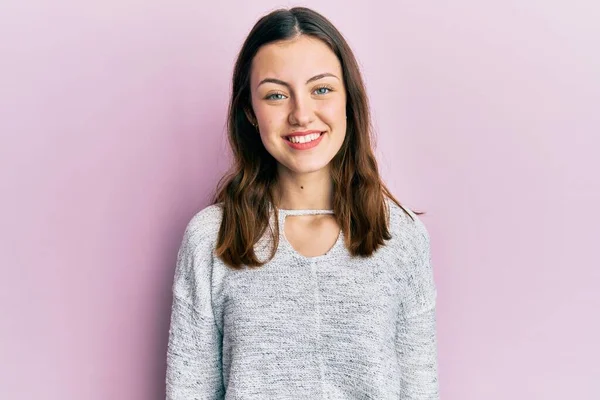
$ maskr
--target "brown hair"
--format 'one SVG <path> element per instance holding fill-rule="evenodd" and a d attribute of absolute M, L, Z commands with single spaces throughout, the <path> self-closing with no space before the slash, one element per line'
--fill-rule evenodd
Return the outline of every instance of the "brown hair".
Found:
<path fill-rule="evenodd" d="M 346 136 L 340 149 L 330 163 L 333 188 L 333 205 L 334 215 L 343 232 L 346 246 L 352 256 L 369 256 L 391 237 L 387 224 L 385 195 L 410 215 L 394 197 L 382 181 L 372 147 L 373 133 L 367 95 L 357 62 L 349 46 L 339 31 L 325 17 L 310 9 L 302 7 L 280 9 L 263 16 L 254 26 L 243 44 L 234 67 L 231 98 L 228 113 L 228 139 L 233 152 L 234 164 L 228 173 L 219 181 L 213 203 L 222 203 L 222 220 L 218 236 L 215 253 L 225 264 L 238 269 L 244 265 L 255 267 L 265 265 L 256 256 L 254 246 L 263 235 L 269 224 L 269 209 L 277 211 L 272 190 L 277 179 L 277 161 L 268 153 L 254 127 L 248 119 L 246 112 L 251 109 L 250 96 L 250 71 L 253 58 L 261 46 L 277 41 L 291 39 L 299 35 L 306 35 L 320 39 L 330 47 L 341 63 L 344 83 L 347 93 L 346 113 L 348 117 Z M 272 235 L 274 245 L 269 260 L 273 257 L 279 242 L 279 223 Z"/>

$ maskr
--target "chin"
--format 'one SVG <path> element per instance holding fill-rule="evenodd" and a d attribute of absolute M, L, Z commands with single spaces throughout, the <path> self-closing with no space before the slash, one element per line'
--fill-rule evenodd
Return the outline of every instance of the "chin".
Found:
<path fill-rule="evenodd" d="M 326 164 L 320 163 L 316 164 L 310 163 L 306 163 L 302 165 L 286 166 L 287 169 L 293 173 L 300 174 L 314 173 L 327 168 L 329 164 L 330 163 L 324 163 Z"/>

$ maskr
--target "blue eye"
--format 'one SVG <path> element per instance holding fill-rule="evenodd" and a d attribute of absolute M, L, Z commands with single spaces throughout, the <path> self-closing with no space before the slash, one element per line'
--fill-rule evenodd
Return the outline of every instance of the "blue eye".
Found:
<path fill-rule="evenodd" d="M 281 100 L 285 98 L 285 96 L 283 94 L 279 93 L 274 93 L 272 94 L 267 96 L 266 99 L 269 100 Z M 281 96 L 279 97 L 273 97 L 275 96 Z"/>
<path fill-rule="evenodd" d="M 328 87 L 320 87 L 318 88 L 314 91 L 318 93 L 316 94 L 321 94 L 321 95 L 329 93 L 332 90 Z"/>

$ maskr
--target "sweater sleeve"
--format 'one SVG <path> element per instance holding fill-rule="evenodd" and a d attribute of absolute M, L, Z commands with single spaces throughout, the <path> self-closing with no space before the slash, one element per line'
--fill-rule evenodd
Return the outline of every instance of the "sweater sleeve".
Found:
<path fill-rule="evenodd" d="M 201 230 L 202 225 L 197 217 L 188 224 L 178 252 L 174 280 L 172 288 L 173 296 L 167 351 L 166 400 L 214 400 L 223 399 L 224 393 L 222 378 L 221 340 L 222 336 L 215 322 L 211 301 L 211 283 L 212 252 L 205 233 Z"/>
<path fill-rule="evenodd" d="M 430 245 L 428 232 L 422 222 L 417 219 L 416 224 L 417 228 L 413 237 L 415 244 L 413 255 L 407 269 L 404 281 L 404 294 L 399 316 L 396 343 L 396 348 L 401 371 L 400 381 L 401 391 L 401 400 L 439 400 L 439 394 L 436 325 L 436 302 L 437 292 L 434 282 L 431 261 Z"/>

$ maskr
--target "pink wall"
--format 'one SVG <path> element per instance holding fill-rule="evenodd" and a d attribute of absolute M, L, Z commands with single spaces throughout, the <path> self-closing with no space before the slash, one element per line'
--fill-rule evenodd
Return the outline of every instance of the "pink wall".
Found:
<path fill-rule="evenodd" d="M 217 179 L 226 166 L 224 123 L 232 62 L 245 34 L 260 14 L 286 2 L 217 2 L 112 0 L 91 2 L 5 0 L 0 7 L 0 181 L 2 185 L 0 377 L 0 399 L 164 399 L 164 363 L 175 253 L 187 219 L 206 204 Z M 429 211 L 423 218 L 430 230 L 439 296 L 438 316 L 442 397 L 447 400 L 600 399 L 599 257 L 592 253 L 599 239 L 600 53 L 600 5 L 595 1 L 416 1 L 347 3 L 340 1 L 305 2 L 331 18 L 347 36 L 363 66 L 378 128 L 381 169 L 392 190 L 410 207 Z"/>

